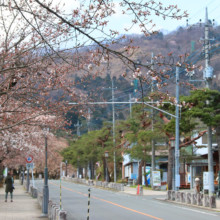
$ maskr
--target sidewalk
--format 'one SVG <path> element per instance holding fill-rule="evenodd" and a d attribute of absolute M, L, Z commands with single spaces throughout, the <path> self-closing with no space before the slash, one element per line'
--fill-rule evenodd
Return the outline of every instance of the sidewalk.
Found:
<path fill-rule="evenodd" d="M 167 191 L 161 191 L 147 190 L 143 189 L 143 195 L 146 196 L 163 196 L 160 198 L 153 198 L 155 199 L 162 202 L 165 202 L 177 204 L 184 206 L 193 207 L 205 210 L 214 211 L 220 212 L 220 198 L 216 198 L 216 207 L 218 208 L 212 208 L 201 206 L 194 205 L 190 204 L 183 203 L 167 200 L 167 197 L 164 197 L 167 195 Z M 136 195 L 136 188 L 129 187 L 125 186 L 124 189 L 125 190 L 120 192 L 125 193 L 133 195 Z M 194 193 L 194 190 L 179 190 L 182 192 L 187 192 Z"/>
<path fill-rule="evenodd" d="M 37 203 L 37 199 L 32 198 L 29 194 L 25 192 L 24 186 L 20 184 L 19 180 L 15 180 L 15 189 L 13 193 L 13 202 L 10 202 L 10 193 L 9 193 L 7 202 L 5 202 L 5 188 L 0 188 L 0 220 L 22 220 L 27 219 L 25 220 L 35 219 L 39 219 L 39 217 L 42 213 L 41 209 L 40 208 Z M 42 218 L 45 219 L 49 219 L 47 218 Z"/>
<path fill-rule="evenodd" d="M 161 191 L 147 190 L 143 189 L 143 195 L 146 196 L 166 196 L 167 192 L 165 191 Z M 129 194 L 134 195 L 136 195 L 136 188 L 128 187 L 129 186 L 124 186 L 124 191 L 120 191 L 120 192 Z"/>
<path fill-rule="evenodd" d="M 177 204 L 190 207 L 193 207 L 205 210 L 214 211 L 220 212 L 220 198 L 216 198 L 216 208 L 212 208 L 201 206 L 200 206 L 189 204 L 177 202 L 175 201 L 167 200 L 167 196 L 166 198 L 154 198 L 157 200 L 165 202 Z M 194 193 L 196 191 L 193 189 L 191 190 L 180 190 L 180 192 L 190 193 Z"/>

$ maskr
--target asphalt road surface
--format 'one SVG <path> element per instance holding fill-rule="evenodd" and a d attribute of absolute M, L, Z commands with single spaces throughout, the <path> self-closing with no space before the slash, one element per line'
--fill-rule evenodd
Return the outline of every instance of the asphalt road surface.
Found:
<path fill-rule="evenodd" d="M 159 220 L 216 220 L 220 218 L 220 213 L 212 211 L 209 211 L 181 205 L 163 202 L 153 199 L 157 196 L 138 196 L 125 194 L 125 193 L 108 190 L 77 184 L 62 181 L 62 208 L 67 211 L 67 220 L 87 220 L 88 198 L 88 189 L 91 188 L 90 208 L 89 219 L 92 220 Z M 49 195 L 53 202 L 59 205 L 60 199 L 60 184 L 59 180 L 49 180 Z M 38 180 L 34 183 L 41 192 L 43 188 L 43 180 Z"/>

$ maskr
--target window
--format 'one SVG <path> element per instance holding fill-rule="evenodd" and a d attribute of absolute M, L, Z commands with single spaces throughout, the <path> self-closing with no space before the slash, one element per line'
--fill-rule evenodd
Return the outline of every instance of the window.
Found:
<path fill-rule="evenodd" d="M 208 140 L 207 133 L 203 135 L 202 138 L 202 144 L 208 144 Z M 212 134 L 212 143 L 217 143 L 216 136 L 216 134 Z"/>

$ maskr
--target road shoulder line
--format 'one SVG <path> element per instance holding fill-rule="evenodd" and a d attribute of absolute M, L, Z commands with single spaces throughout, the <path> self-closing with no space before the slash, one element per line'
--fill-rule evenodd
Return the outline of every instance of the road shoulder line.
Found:
<path fill-rule="evenodd" d="M 188 207 L 195 208 L 203 210 L 206 210 L 219 213 L 220 211 L 220 209 L 218 209 L 201 206 L 191 205 L 193 204 L 180 203 L 172 201 L 166 199 L 156 198 L 152 198 L 155 200 L 166 203 L 170 203 L 175 204 L 180 206 L 182 205 Z"/>

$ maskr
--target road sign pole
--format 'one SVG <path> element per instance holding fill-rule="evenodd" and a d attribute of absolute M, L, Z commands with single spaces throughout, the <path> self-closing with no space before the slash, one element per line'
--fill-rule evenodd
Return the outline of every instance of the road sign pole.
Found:
<path fill-rule="evenodd" d="M 24 178 L 24 166 L 22 166 L 22 184 L 23 186 Z"/>
<path fill-rule="evenodd" d="M 35 187 L 34 179 L 33 172 L 33 168 L 32 171 L 32 177 L 33 187 Z"/>
<path fill-rule="evenodd" d="M 27 170 L 27 192 L 29 192 L 29 167 Z"/>
<path fill-rule="evenodd" d="M 44 181 L 43 196 L 43 202 L 42 211 L 45 216 L 49 215 L 48 214 L 48 209 L 49 195 L 48 180 L 48 174 L 47 159 L 47 138 L 45 135 L 45 161 L 44 176 Z"/>

